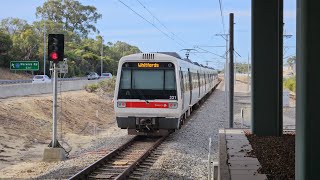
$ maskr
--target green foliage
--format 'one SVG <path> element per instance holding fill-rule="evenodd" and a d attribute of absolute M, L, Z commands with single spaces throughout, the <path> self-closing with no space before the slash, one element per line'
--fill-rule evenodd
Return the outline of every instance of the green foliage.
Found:
<path fill-rule="evenodd" d="M 290 77 L 292 78 L 285 79 L 283 83 L 285 88 L 293 92 L 297 91 L 296 90 L 296 81 L 295 77 Z"/>
<path fill-rule="evenodd" d="M 99 85 L 97 84 L 89 84 L 91 85 L 86 85 L 85 88 L 86 91 L 92 93 L 92 92 L 96 92 L 99 87 Z"/>
<path fill-rule="evenodd" d="M 235 72 L 238 73 L 247 73 L 248 71 L 248 64 L 244 63 L 236 63 L 234 64 L 235 70 Z M 249 67 L 250 69 L 250 64 Z"/>
<path fill-rule="evenodd" d="M 65 56 L 68 60 L 69 73 L 64 77 L 84 76 L 93 71 L 100 73 L 102 58 L 104 72 L 110 72 L 116 76 L 118 62 L 121 57 L 130 54 L 141 52 L 138 47 L 130 45 L 124 42 L 119 41 L 115 43 L 107 42 L 104 45 L 102 36 L 98 36 L 94 38 L 87 38 L 88 32 L 97 30 L 94 25 L 101 16 L 93 6 L 84 6 L 77 1 L 73 0 L 48 0 L 42 6 L 37 8 L 37 16 L 47 20 L 36 21 L 31 24 L 24 20 L 16 18 L 8 18 L 0 20 L 0 66 L 8 68 L 11 60 L 38 60 L 40 63 L 40 70 L 36 74 L 43 74 L 43 56 L 47 57 L 47 39 L 44 43 L 44 34 L 50 34 L 57 33 L 65 35 Z M 49 61 L 46 61 L 46 70 L 48 76 L 49 74 Z M 103 57 L 101 51 L 103 47 Z"/>
<path fill-rule="evenodd" d="M 296 57 L 295 56 L 291 56 L 293 57 L 288 58 L 287 62 L 290 67 L 294 67 L 293 66 L 296 62 Z"/>
<path fill-rule="evenodd" d="M 97 28 L 93 25 L 103 16 L 98 13 L 96 7 L 92 6 L 86 6 L 82 5 L 79 1 L 73 0 L 47 0 L 41 7 L 37 7 L 36 14 L 37 17 L 41 17 L 43 19 L 47 19 L 59 23 L 63 24 L 63 28 L 68 31 L 75 32 L 83 36 L 83 37 L 87 37 L 88 33 L 92 30 L 94 32 L 98 32 Z"/>

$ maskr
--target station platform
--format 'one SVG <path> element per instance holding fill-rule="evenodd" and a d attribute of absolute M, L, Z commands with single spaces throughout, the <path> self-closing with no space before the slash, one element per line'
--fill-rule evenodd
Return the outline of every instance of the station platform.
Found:
<path fill-rule="evenodd" d="M 244 131 L 250 129 L 220 129 L 219 132 L 219 174 L 220 180 L 267 180 L 267 176 L 264 174 L 259 174 L 258 170 L 261 166 L 257 158 L 250 155 L 252 148 L 246 136 Z"/>

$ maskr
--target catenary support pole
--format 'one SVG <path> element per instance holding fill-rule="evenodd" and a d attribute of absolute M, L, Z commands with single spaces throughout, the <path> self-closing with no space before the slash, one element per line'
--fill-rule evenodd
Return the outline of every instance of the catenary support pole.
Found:
<path fill-rule="evenodd" d="M 266 1 L 256 0 L 252 0 L 252 57 L 252 101 L 252 132 L 257 135 L 262 136 L 278 136 L 282 135 L 282 47 L 282 43 L 283 35 L 282 37 L 283 20 L 282 16 L 283 0 L 270 0 Z"/>
<path fill-rule="evenodd" d="M 320 95 L 320 73 L 319 69 L 320 65 L 319 57 L 320 41 L 320 26 L 319 22 L 320 12 L 318 8 L 320 5 L 320 1 L 314 0 L 297 0 L 297 34 L 296 49 L 297 53 L 296 55 L 297 59 L 296 63 L 297 75 L 296 96 L 297 94 L 296 123 L 296 127 L 295 174 L 295 180 L 316 180 L 320 179 L 320 172 L 319 174 L 320 166 L 319 164 L 320 160 L 320 145 L 319 141 L 320 133 L 319 127 L 320 127 L 319 109 Z"/>
<path fill-rule="evenodd" d="M 233 112 L 233 105 L 234 87 L 234 14 L 232 13 L 229 14 L 230 18 L 229 23 L 230 21 L 229 28 L 229 34 L 230 38 L 229 43 L 229 61 L 230 59 L 229 66 L 229 127 L 232 128 L 233 128 L 233 119 L 234 121 Z"/>

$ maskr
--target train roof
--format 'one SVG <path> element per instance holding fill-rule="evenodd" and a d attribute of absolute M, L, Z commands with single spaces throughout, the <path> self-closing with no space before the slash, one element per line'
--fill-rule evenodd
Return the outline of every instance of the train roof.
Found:
<path fill-rule="evenodd" d="M 182 59 L 180 55 L 178 53 L 174 52 L 155 52 L 157 53 L 169 55 L 179 59 Z"/>
<path fill-rule="evenodd" d="M 184 61 L 191 64 L 201 67 L 212 70 L 216 70 L 214 68 L 206 66 L 203 65 L 198 63 L 199 62 L 194 62 L 187 58 L 181 58 L 181 57 L 178 53 L 174 52 L 153 52 L 149 53 L 141 53 L 133 54 L 125 56 L 126 58 L 133 57 L 137 58 L 142 55 L 142 59 L 153 59 L 155 58 L 155 54 L 162 54 L 170 56 L 178 59 L 182 61 Z M 122 58 L 124 58 L 123 56 Z"/>

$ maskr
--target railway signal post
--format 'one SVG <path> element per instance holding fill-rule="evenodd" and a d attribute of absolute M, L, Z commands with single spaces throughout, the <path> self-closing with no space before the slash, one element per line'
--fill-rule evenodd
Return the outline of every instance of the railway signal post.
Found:
<path fill-rule="evenodd" d="M 49 61 L 52 61 L 53 65 L 53 118 L 52 142 L 49 144 L 49 148 L 44 149 L 44 155 L 43 160 L 46 161 L 55 161 L 64 160 L 65 158 L 65 150 L 62 148 L 57 139 L 57 76 L 57 69 L 58 71 L 57 65 L 59 61 L 63 61 L 64 57 L 64 35 L 62 34 L 49 34 L 48 41 L 48 57 Z"/>

